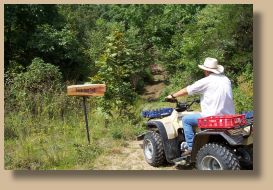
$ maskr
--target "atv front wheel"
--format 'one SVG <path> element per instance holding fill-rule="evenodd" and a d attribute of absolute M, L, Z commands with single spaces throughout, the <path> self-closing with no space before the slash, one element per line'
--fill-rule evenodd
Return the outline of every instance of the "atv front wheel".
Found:
<path fill-rule="evenodd" d="M 196 158 L 196 165 L 199 170 L 240 170 L 240 165 L 238 159 L 235 154 L 226 147 L 218 144 L 213 143 L 209 143 L 209 144 L 204 145 L 199 151 Z"/>
<path fill-rule="evenodd" d="M 164 153 L 163 145 L 162 140 L 159 134 L 153 131 L 150 131 L 145 135 L 143 143 L 143 149 L 146 162 L 152 166 L 157 167 L 163 165 L 166 161 Z"/>

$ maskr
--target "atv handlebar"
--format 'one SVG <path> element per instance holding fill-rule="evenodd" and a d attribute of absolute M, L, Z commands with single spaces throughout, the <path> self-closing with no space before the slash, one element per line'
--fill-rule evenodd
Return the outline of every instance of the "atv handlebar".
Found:
<path fill-rule="evenodd" d="M 200 100 L 198 99 L 194 99 L 193 101 L 189 102 L 180 102 L 175 98 L 170 98 L 172 99 L 166 98 L 165 98 L 164 102 L 176 103 L 176 109 L 179 111 L 183 111 L 187 110 L 195 103 L 200 103 Z"/>
<path fill-rule="evenodd" d="M 176 98 L 172 98 L 168 99 L 170 98 L 166 98 L 162 101 L 164 102 L 177 103 L 178 103 L 178 100 Z"/>

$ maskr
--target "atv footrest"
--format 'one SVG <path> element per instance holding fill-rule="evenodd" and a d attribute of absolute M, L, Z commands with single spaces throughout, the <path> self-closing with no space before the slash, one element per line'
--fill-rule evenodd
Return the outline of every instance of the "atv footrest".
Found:
<path fill-rule="evenodd" d="M 188 161 L 190 157 L 190 155 L 185 155 L 187 156 L 180 157 L 172 160 L 173 163 L 177 165 L 185 165 Z"/>

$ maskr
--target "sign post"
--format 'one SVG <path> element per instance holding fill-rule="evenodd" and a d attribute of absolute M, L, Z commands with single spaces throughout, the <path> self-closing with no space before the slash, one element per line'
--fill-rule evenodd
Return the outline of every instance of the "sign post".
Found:
<path fill-rule="evenodd" d="M 90 138 L 89 131 L 88 122 L 88 118 L 86 104 L 86 96 L 83 96 L 83 104 L 85 119 L 86 126 L 87 138 L 89 145 L 90 143 Z"/>
<path fill-rule="evenodd" d="M 83 106 L 85 118 L 86 127 L 87 137 L 88 142 L 90 145 L 90 139 L 88 121 L 88 116 L 87 112 L 86 101 L 87 97 L 94 96 L 103 96 L 106 90 L 106 88 L 105 84 L 86 84 L 82 85 L 72 85 L 67 87 L 67 94 L 70 96 L 79 96 L 83 98 Z"/>

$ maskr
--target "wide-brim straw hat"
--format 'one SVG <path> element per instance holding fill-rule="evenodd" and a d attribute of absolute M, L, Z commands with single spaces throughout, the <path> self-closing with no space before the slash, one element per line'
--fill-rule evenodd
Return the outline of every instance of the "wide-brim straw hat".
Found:
<path fill-rule="evenodd" d="M 198 65 L 198 67 L 204 70 L 210 71 L 216 74 L 220 74 L 224 72 L 224 68 L 223 66 L 218 64 L 218 60 L 214 58 L 207 57 L 204 62 L 203 65 Z"/>

